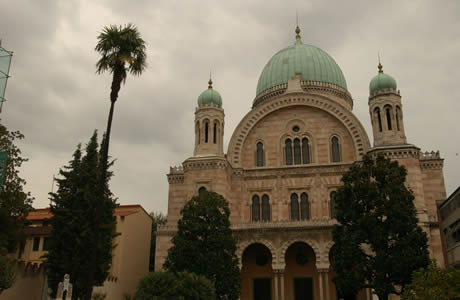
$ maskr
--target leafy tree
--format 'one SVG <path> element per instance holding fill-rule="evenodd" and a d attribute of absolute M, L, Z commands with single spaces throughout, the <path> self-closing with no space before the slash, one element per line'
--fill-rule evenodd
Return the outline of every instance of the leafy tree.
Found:
<path fill-rule="evenodd" d="M 187 202 L 181 212 L 182 216 L 178 223 L 178 231 L 172 241 L 173 245 L 168 251 L 168 255 L 163 268 L 173 272 L 187 271 L 204 276 L 213 282 L 216 291 L 217 299 L 224 299 L 233 300 L 239 298 L 240 288 L 240 276 L 236 254 L 236 241 L 232 234 L 229 218 L 230 214 L 228 203 L 222 196 L 216 193 L 204 191 Z"/>
<path fill-rule="evenodd" d="M 140 36 L 138 29 L 132 24 L 128 24 L 123 27 L 114 25 L 106 26 L 98 37 L 98 42 L 95 49 L 102 56 L 96 64 L 96 72 L 99 74 L 108 71 L 113 74 L 110 97 L 111 104 L 108 118 L 105 143 L 103 143 L 102 152 L 102 177 L 104 182 L 107 174 L 109 146 L 114 109 L 115 101 L 116 103 L 122 82 L 125 83 L 128 72 L 134 75 L 140 75 L 146 69 L 146 49 L 145 42 Z"/>
<path fill-rule="evenodd" d="M 413 272 L 412 283 L 407 286 L 402 296 L 402 300 L 430 300 L 435 299 L 439 300 L 460 299 L 460 270 L 452 268 L 446 269 L 440 268 L 435 261 L 432 262 L 427 269 L 420 269 Z"/>
<path fill-rule="evenodd" d="M 101 163 L 101 154 L 98 150 L 97 133 L 95 132 L 86 147 L 84 156 L 79 145 L 74 153 L 69 165 L 60 170 L 60 178 L 57 179 L 58 189 L 56 193 L 50 193 L 51 205 L 51 211 L 54 215 L 50 222 L 52 229 L 52 235 L 47 260 L 49 285 L 55 295 L 58 284 L 66 273 L 70 274 L 70 279 L 73 284 L 73 299 L 81 298 L 87 300 L 91 299 L 92 290 L 93 286 L 102 285 L 108 274 L 112 259 L 113 239 L 115 235 L 115 229 L 116 221 L 113 215 L 116 204 L 107 184 L 111 174 L 109 173 L 104 185 L 103 197 L 100 197 Z"/>
<path fill-rule="evenodd" d="M 22 164 L 28 160 L 22 157 L 20 149 L 15 145 L 15 141 L 25 138 L 19 131 L 10 131 L 0 123 L 0 151 L 8 153 L 8 158 L 4 169 L 3 182 L 0 182 L 0 293 L 12 285 L 15 278 L 13 267 L 8 261 L 6 256 L 7 252 L 12 252 L 16 249 L 18 242 L 22 237 L 21 232 L 23 225 L 24 219 L 31 207 L 33 201 L 30 192 L 24 192 L 24 186 L 27 182 L 19 176 L 19 170 Z"/>
<path fill-rule="evenodd" d="M 0 250 L 3 248 L 10 252 L 15 250 L 19 239 L 24 219 L 32 207 L 33 198 L 30 193 L 24 191 L 25 180 L 18 176 L 22 163 L 28 160 L 22 157 L 20 149 L 15 145 L 15 141 L 23 139 L 25 136 L 18 131 L 8 131 L 6 127 L 0 124 L 0 151 L 8 153 L 8 159 L 6 165 L 4 177 L 4 182 L 1 187 L 0 196 Z"/>
<path fill-rule="evenodd" d="M 150 256 L 149 271 L 154 271 L 155 263 L 156 242 L 156 235 L 158 226 L 166 224 L 167 220 L 167 217 L 161 213 L 157 213 L 151 212 L 150 215 L 152 218 L 151 242 L 150 252 Z"/>
<path fill-rule="evenodd" d="M 411 275 L 414 270 L 425 267 L 429 264 L 426 235 L 419 226 L 413 202 L 414 198 L 413 193 L 406 188 L 405 183 L 407 172 L 403 166 L 399 166 L 398 161 L 391 161 L 380 155 L 375 161 L 366 155 L 361 163 L 355 163 L 342 178 L 343 186 L 338 189 L 336 196 L 336 217 L 338 222 L 333 231 L 333 239 L 335 243 L 334 260 L 334 268 L 337 275 L 335 282 L 339 290 L 345 295 L 354 294 L 362 288 L 369 287 L 374 289 L 380 300 L 387 300 L 389 294 L 400 294 L 402 289 L 411 281 Z"/>
<path fill-rule="evenodd" d="M 151 272 L 142 279 L 141 280 L 137 288 L 134 298 L 136 300 L 181 300 L 185 299 L 190 300 L 212 300 L 216 299 L 214 288 L 213 284 L 206 278 L 193 273 L 183 272 L 176 273 L 168 272 Z"/>

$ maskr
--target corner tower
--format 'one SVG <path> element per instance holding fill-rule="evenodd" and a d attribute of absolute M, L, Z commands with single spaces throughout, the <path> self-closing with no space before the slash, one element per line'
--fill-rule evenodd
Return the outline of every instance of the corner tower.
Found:
<path fill-rule="evenodd" d="M 404 128 L 401 99 L 400 93 L 397 89 L 397 82 L 389 75 L 384 73 L 381 63 L 379 61 L 378 69 L 379 69 L 378 73 L 371 81 L 369 87 L 370 94 L 369 97 L 369 109 L 373 131 L 374 141 L 374 147 L 388 145 L 396 145 L 407 144 Z"/>
<path fill-rule="evenodd" d="M 224 156 L 223 147 L 224 123 L 224 111 L 222 107 L 222 97 L 212 86 L 213 83 L 210 77 L 208 84 L 208 89 L 202 92 L 198 98 L 198 106 L 195 112 L 195 140 L 194 157 L 203 156 Z"/>

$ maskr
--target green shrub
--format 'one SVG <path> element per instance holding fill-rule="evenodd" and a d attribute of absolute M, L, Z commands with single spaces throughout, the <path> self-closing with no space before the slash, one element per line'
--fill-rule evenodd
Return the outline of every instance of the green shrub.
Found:
<path fill-rule="evenodd" d="M 182 272 L 176 274 L 169 272 L 151 272 L 140 281 L 133 299 L 138 300 L 215 300 L 215 292 L 213 284 L 206 278 L 192 273 Z"/>

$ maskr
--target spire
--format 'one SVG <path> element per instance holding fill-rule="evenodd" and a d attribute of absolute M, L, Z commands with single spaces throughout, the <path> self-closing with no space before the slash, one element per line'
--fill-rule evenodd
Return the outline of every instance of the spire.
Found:
<path fill-rule="evenodd" d="M 378 67 L 379 71 L 377 72 L 382 73 L 383 73 L 383 67 L 380 60 L 380 55 L 378 51 L 378 60 L 379 62 Z"/>
<path fill-rule="evenodd" d="M 213 81 L 212 83 L 211 69 L 210 71 L 210 75 L 208 83 L 208 89 L 212 89 L 212 85 Z"/>

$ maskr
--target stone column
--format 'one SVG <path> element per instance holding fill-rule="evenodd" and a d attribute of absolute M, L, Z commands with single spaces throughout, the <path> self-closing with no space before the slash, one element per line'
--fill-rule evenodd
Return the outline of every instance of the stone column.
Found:
<path fill-rule="evenodd" d="M 319 286 L 320 300 L 324 300 L 323 294 L 323 290 L 322 277 L 323 277 L 322 275 L 323 273 L 319 271 L 318 273 L 319 277 L 318 275 L 319 279 Z"/>
<path fill-rule="evenodd" d="M 284 284 L 284 270 L 283 270 L 279 273 L 280 277 L 281 288 L 280 286 L 281 297 L 280 300 L 284 300 L 285 299 Z"/>
<path fill-rule="evenodd" d="M 279 300 L 278 285 L 278 280 L 279 276 L 278 275 L 278 271 L 277 273 L 274 269 L 273 275 L 274 273 L 274 300 Z"/>
<path fill-rule="evenodd" d="M 319 278 L 320 288 L 320 299 L 323 300 L 330 300 L 329 281 L 328 275 L 329 269 L 327 268 L 320 268 L 322 269 L 318 269 Z M 324 286 L 322 282 L 324 278 Z"/>

